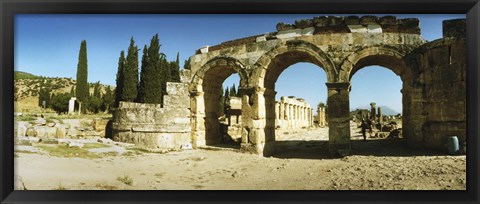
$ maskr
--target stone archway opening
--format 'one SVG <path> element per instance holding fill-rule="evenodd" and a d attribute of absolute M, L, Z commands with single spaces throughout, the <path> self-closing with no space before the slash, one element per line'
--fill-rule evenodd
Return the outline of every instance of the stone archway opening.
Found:
<path fill-rule="evenodd" d="M 350 101 L 351 121 L 351 133 L 352 141 L 359 141 L 363 139 L 360 127 L 362 120 L 367 121 L 372 121 L 372 131 L 367 130 L 365 135 L 367 140 L 398 139 L 402 138 L 401 132 L 402 126 L 402 80 L 396 74 L 386 67 L 378 66 L 366 66 L 356 72 L 351 81 Z"/>
<path fill-rule="evenodd" d="M 361 146 L 366 144 L 357 141 L 363 140 L 359 127 L 362 119 L 368 120 L 372 121 L 372 134 L 367 130 L 367 141 L 372 140 L 380 141 L 384 139 L 394 139 L 402 142 L 404 137 L 409 137 L 404 134 L 404 129 L 408 129 L 410 113 L 410 96 L 412 91 L 411 80 L 412 76 L 410 70 L 405 64 L 401 57 L 379 53 L 372 53 L 356 59 L 348 76 L 351 88 L 350 92 L 351 116 L 351 136 L 353 140 L 352 146 L 358 145 Z M 397 109 L 393 115 L 388 108 Z M 357 108 L 361 110 L 351 111 Z M 352 121 L 355 114 L 355 122 Z M 387 106 L 397 106 L 395 108 Z M 361 106 L 358 101 L 363 104 Z"/>
<path fill-rule="evenodd" d="M 288 156 L 290 152 L 301 152 L 304 154 L 310 151 L 316 151 L 320 148 L 326 149 L 329 137 L 328 132 L 328 126 L 326 113 L 327 89 L 326 85 L 327 81 L 326 73 L 321 68 L 314 64 L 310 63 L 300 62 L 292 65 L 283 70 L 276 80 L 275 87 L 276 94 L 275 101 L 275 136 L 276 156 Z"/>
<path fill-rule="evenodd" d="M 327 83 L 327 73 L 318 58 L 307 52 L 297 51 L 291 51 L 277 55 L 270 63 L 265 74 L 263 87 L 265 87 L 264 100 L 265 98 L 265 133 L 266 143 L 270 142 L 275 144 L 275 151 L 277 155 L 285 150 L 295 146 L 298 148 L 305 144 L 306 138 L 295 137 L 295 134 L 301 134 L 305 137 L 304 133 L 318 126 L 314 124 L 314 115 L 316 115 L 318 103 L 326 104 L 327 92 L 326 81 Z M 318 97 L 318 101 L 306 101 L 304 96 L 300 90 L 291 94 L 284 96 L 278 95 L 277 87 L 281 75 L 285 72 L 288 76 L 284 77 L 289 79 L 290 83 L 297 83 L 302 79 L 288 74 L 293 67 L 295 73 L 301 73 L 302 69 L 314 69 L 314 80 L 310 83 L 315 83 L 316 87 L 320 87 L 325 95 L 321 95 L 321 91 L 317 90 L 316 96 Z M 316 140 L 323 139 L 326 144 L 328 141 L 328 128 L 325 120 L 321 122 L 323 128 L 327 127 L 325 134 L 316 138 L 310 138 L 311 141 Z M 322 115 L 327 118 L 327 116 L 324 106 L 322 109 Z M 279 137 L 282 132 L 290 135 L 288 136 L 283 135 L 277 139 L 277 133 Z M 304 85 L 301 89 L 307 89 L 312 88 Z M 312 146 L 311 143 L 306 146 Z M 301 67 L 306 65 L 308 67 Z"/>
<path fill-rule="evenodd" d="M 237 141 L 233 141 L 232 138 L 237 138 L 228 136 L 228 116 L 225 115 L 230 111 L 227 108 L 225 103 L 226 99 L 224 95 L 225 91 L 223 84 L 225 80 L 236 73 L 234 69 L 226 65 L 221 66 L 216 66 L 209 69 L 205 74 L 202 85 L 204 105 L 204 112 L 205 144 L 212 146 L 221 146 L 227 144 L 236 144 Z M 237 123 L 236 119 L 234 122 Z"/>

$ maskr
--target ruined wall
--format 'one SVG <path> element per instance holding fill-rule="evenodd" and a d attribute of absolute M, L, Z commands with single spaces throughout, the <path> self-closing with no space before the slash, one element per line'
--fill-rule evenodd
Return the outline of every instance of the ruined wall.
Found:
<path fill-rule="evenodd" d="M 275 122 L 277 128 L 282 128 L 286 129 L 291 128 L 303 128 L 312 126 L 313 122 L 312 114 L 312 110 L 309 105 L 305 100 L 300 98 L 296 98 L 293 96 L 286 97 L 282 96 L 280 100 L 275 102 Z"/>
<path fill-rule="evenodd" d="M 179 149 L 182 145 L 191 144 L 190 100 L 187 83 L 190 79 L 190 74 L 189 70 L 182 70 L 181 75 L 181 83 L 167 82 L 167 95 L 164 96 L 164 108 L 157 104 L 151 104 L 128 102 L 120 102 L 119 107 L 113 112 L 113 140 L 123 142 L 133 143 L 137 146 L 152 149 Z"/>
<path fill-rule="evenodd" d="M 443 149 L 446 142 L 446 138 L 450 136 L 458 136 L 461 143 L 465 142 L 466 136 L 466 73 L 466 60 L 465 19 L 455 20 L 444 21 L 443 26 L 444 34 L 443 38 L 427 43 L 408 55 L 406 59 L 417 74 L 415 85 L 417 89 L 421 89 L 421 94 L 416 94 L 422 97 L 418 100 L 422 102 L 421 107 L 415 105 L 410 112 L 414 118 L 421 119 L 416 121 L 417 125 L 411 123 L 410 126 L 417 127 L 417 132 L 421 131 L 422 138 L 418 138 L 418 142 L 421 142 L 426 148 Z"/>

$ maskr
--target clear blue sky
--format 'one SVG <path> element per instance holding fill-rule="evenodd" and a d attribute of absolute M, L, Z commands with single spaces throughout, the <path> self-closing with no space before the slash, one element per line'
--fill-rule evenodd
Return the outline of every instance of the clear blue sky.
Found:
<path fill-rule="evenodd" d="M 149 43 L 152 36 L 158 33 L 160 38 L 161 52 L 166 53 L 168 60 L 174 60 L 178 51 L 180 54 L 181 68 L 184 60 L 193 55 L 196 50 L 205 45 L 215 45 L 225 41 L 275 31 L 276 23 L 281 22 L 292 23 L 298 19 L 305 19 L 329 14 L 300 14 L 229 15 L 60 15 L 15 15 L 15 70 L 27 72 L 38 75 L 53 77 L 70 77 L 75 79 L 79 48 L 82 40 L 87 40 L 88 68 L 88 82 L 94 82 L 99 81 L 104 84 L 115 85 L 117 66 L 120 51 L 128 48 L 130 38 L 133 36 L 139 48 Z M 372 66 L 359 71 L 352 77 L 351 108 L 362 106 L 374 101 L 379 105 L 386 105 L 401 113 L 401 79 L 388 69 Z M 304 63 L 297 63 L 286 70 L 281 74 L 276 84 L 277 97 L 293 95 L 304 98 L 314 107 L 321 101 L 326 102 L 326 76 L 324 71 L 312 64 Z M 445 15 L 395 15 L 399 18 L 413 17 L 419 18 L 423 38 L 431 41 L 442 37 L 442 21 L 446 19 L 462 18 L 466 15 Z M 233 75 L 224 82 L 225 87 L 234 83 L 238 86 L 238 77 Z M 367 97 L 364 93 L 369 93 Z"/>

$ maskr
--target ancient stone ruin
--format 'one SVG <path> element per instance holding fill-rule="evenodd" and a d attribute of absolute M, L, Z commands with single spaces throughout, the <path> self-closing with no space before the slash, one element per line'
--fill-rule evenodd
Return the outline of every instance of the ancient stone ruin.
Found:
<path fill-rule="evenodd" d="M 313 119 L 312 110 L 307 102 L 303 99 L 299 98 L 295 98 L 294 96 L 290 96 L 286 98 L 282 96 L 280 101 L 275 101 L 275 119 L 276 127 L 281 128 L 302 128 L 311 127 L 313 124 Z"/>
<path fill-rule="evenodd" d="M 329 150 L 333 153 L 350 150 L 350 117 L 349 104 L 350 80 L 356 72 L 366 66 L 379 65 L 391 70 L 400 77 L 403 83 L 402 92 L 403 107 L 402 120 L 404 137 L 410 147 L 442 148 L 447 136 L 456 135 L 462 144 L 466 139 L 466 91 L 465 72 L 466 68 L 465 19 L 449 20 L 443 22 L 443 37 L 429 43 L 421 37 L 418 18 L 398 19 L 393 16 L 378 17 L 372 16 L 355 16 L 339 17 L 329 16 L 296 21 L 295 24 L 278 23 L 277 31 L 230 41 L 221 44 L 203 48 L 191 57 L 191 70 L 184 72 L 182 83 L 170 83 L 164 107 L 147 104 L 123 103 L 115 114 L 113 123 L 114 139 L 121 141 L 130 142 L 149 147 L 166 147 L 177 148 L 185 143 L 191 143 L 195 148 L 222 142 L 222 135 L 219 109 L 219 98 L 223 81 L 233 73 L 238 73 L 240 77 L 239 93 L 241 102 L 241 122 L 237 125 L 240 136 L 241 150 L 267 156 L 275 153 L 275 129 L 278 125 L 282 126 L 287 116 L 275 102 L 275 83 L 281 73 L 291 65 L 300 62 L 310 62 L 326 72 L 328 96 L 325 118 L 329 128 Z M 275 119 L 283 116 L 284 120 L 280 123 Z M 306 116 L 311 118 L 311 111 L 306 111 Z"/>

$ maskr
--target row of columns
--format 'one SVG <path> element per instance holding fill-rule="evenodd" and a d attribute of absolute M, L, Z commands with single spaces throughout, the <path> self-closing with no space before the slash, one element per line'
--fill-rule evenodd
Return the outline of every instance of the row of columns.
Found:
<path fill-rule="evenodd" d="M 278 105 L 278 112 L 274 110 L 267 112 L 266 105 L 266 100 L 271 101 L 274 97 L 274 93 L 266 93 L 266 89 L 262 87 L 254 87 L 250 88 L 239 88 L 239 93 L 242 98 L 242 137 L 241 150 L 267 156 L 273 155 L 275 148 L 275 136 L 271 123 L 271 119 L 275 119 L 273 111 L 279 113 L 278 118 L 290 119 L 307 117 L 307 125 L 313 124 L 312 110 L 307 107 L 307 109 L 298 107 L 284 105 Z M 350 122 L 349 99 L 350 83 L 327 83 L 328 93 L 327 108 L 327 122 L 329 126 L 329 149 L 331 153 L 336 153 L 340 150 L 350 150 Z M 202 92 L 191 93 L 192 123 L 192 142 L 194 147 L 206 146 L 206 127 L 208 127 L 206 119 L 204 93 Z"/>
<path fill-rule="evenodd" d="M 304 99 L 296 98 L 292 96 L 287 98 L 282 96 L 280 101 L 275 101 L 275 123 L 276 127 L 283 128 L 296 128 L 309 127 L 313 125 L 313 119 L 312 110 L 309 105 Z"/>

